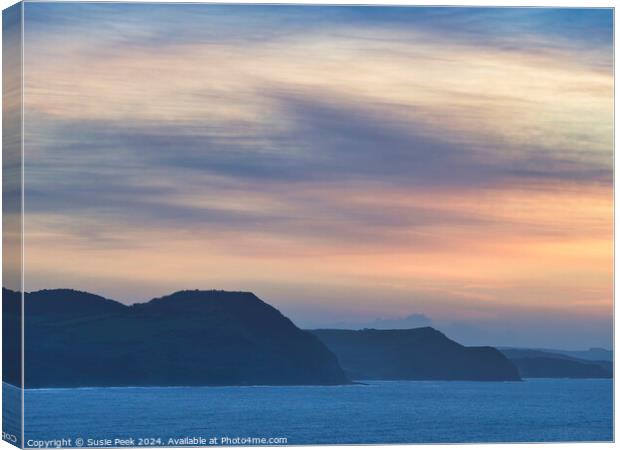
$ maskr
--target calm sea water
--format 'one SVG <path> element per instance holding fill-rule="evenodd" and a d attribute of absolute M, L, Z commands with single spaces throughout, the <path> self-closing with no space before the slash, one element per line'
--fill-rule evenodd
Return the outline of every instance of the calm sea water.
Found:
<path fill-rule="evenodd" d="M 77 438 L 87 439 L 161 439 L 162 446 L 172 444 L 168 439 L 197 438 L 245 438 L 286 438 L 288 444 L 403 443 L 554 441 L 612 441 L 612 380 L 589 380 L 539 379 L 522 382 L 435 382 L 429 381 L 369 382 L 365 385 L 330 387 L 232 387 L 55 389 L 28 390 L 25 395 L 25 435 L 27 440 L 71 439 L 74 446 Z M 19 395 L 15 388 L 4 385 L 4 395 Z"/>

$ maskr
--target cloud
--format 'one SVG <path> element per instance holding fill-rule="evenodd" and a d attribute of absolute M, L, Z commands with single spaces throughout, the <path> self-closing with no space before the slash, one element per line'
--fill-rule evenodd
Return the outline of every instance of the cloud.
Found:
<path fill-rule="evenodd" d="M 161 46 L 168 43 L 207 42 L 229 42 L 241 44 L 263 40 L 289 39 L 294 35 L 318 30 L 354 26 L 361 30 L 390 28 L 406 34 L 412 30 L 422 30 L 434 39 L 444 40 L 453 44 L 457 42 L 488 47 L 496 47 L 505 51 L 529 49 L 538 50 L 542 47 L 611 50 L 611 39 L 613 31 L 613 17 L 611 8 L 468 8 L 323 6 L 303 5 L 181 5 L 154 4 L 140 5 L 117 5 L 95 4 L 85 5 L 33 4 L 27 6 L 31 34 L 48 35 L 61 28 L 71 33 L 106 41 L 106 46 L 115 41 L 124 44 Z"/>
<path fill-rule="evenodd" d="M 522 150 L 510 142 L 482 140 L 448 128 L 441 132 L 424 121 L 418 123 L 384 105 L 342 96 L 327 97 L 318 90 L 271 88 L 262 93 L 272 107 L 262 113 L 267 117 L 247 128 L 242 124 L 230 123 L 199 126 L 178 126 L 96 120 L 68 120 L 35 112 L 30 114 L 29 155 L 26 165 L 27 212 L 40 219 L 31 221 L 31 226 L 55 229 L 76 245 L 120 248 L 141 247 L 143 239 L 130 240 L 131 230 L 148 223 L 150 229 L 184 235 L 208 235 L 224 241 L 239 233 L 322 245 L 349 243 L 349 247 L 438 249 L 459 244 L 433 230 L 469 230 L 486 228 L 488 233 L 504 229 L 519 233 L 559 235 L 565 232 L 555 223 L 541 224 L 530 214 L 527 219 L 490 213 L 463 202 L 446 204 L 445 196 L 457 192 L 503 192 L 518 188 L 554 192 L 558 185 L 609 185 L 612 171 L 596 160 L 580 161 L 564 149 L 560 153 L 539 149 Z M 266 126 L 275 118 L 286 118 L 276 127 Z M 256 253 L 249 245 L 242 251 Z"/>
<path fill-rule="evenodd" d="M 30 212 L 101 211 L 107 213 L 127 213 L 137 219 L 227 224 L 233 227 L 245 224 L 254 227 L 267 223 L 272 213 L 272 222 L 285 221 L 289 213 L 268 208 L 261 211 L 234 210 L 234 197 L 242 197 L 248 191 L 274 197 L 281 210 L 302 204 L 316 217 L 351 216 L 351 223 L 427 225 L 434 212 L 439 222 L 450 220 L 461 224 L 482 218 L 419 207 L 409 217 L 403 209 L 377 205 L 369 206 L 336 201 L 339 189 L 349 190 L 353 187 L 378 190 L 401 189 L 447 190 L 465 188 L 500 189 L 546 182 L 611 184 L 611 169 L 597 162 L 571 159 L 565 150 L 559 153 L 536 149 L 518 152 L 510 142 L 481 142 L 456 133 L 437 135 L 435 129 L 406 120 L 363 102 L 356 103 L 337 98 L 329 101 L 316 93 L 278 93 L 267 94 L 273 99 L 276 116 L 286 116 L 286 128 L 258 130 L 253 136 L 244 131 L 236 135 L 234 125 L 200 129 L 168 126 L 160 127 L 97 121 L 65 122 L 34 114 L 30 120 L 39 125 L 30 140 L 32 151 L 25 167 L 30 180 L 27 190 Z M 219 196 L 228 200 L 233 207 L 198 205 L 182 198 L 198 190 L 204 192 L 206 198 Z M 334 188 L 321 199 L 306 193 L 321 186 Z M 45 140 L 46 136 L 57 136 L 55 140 Z"/>
<path fill-rule="evenodd" d="M 413 310 L 428 311 L 430 317 L 484 315 L 507 303 L 535 315 L 548 298 L 556 312 L 566 308 L 603 315 L 609 302 L 612 193 L 613 95 L 610 10 L 504 9 L 190 5 L 57 4 L 28 3 L 26 45 L 26 198 L 29 289 L 61 284 L 123 298 L 188 287 L 264 289 L 268 299 L 301 308 L 325 302 L 323 313 L 362 311 L 367 317 L 396 317 Z M 415 298 L 423 298 L 428 309 L 411 308 Z"/>

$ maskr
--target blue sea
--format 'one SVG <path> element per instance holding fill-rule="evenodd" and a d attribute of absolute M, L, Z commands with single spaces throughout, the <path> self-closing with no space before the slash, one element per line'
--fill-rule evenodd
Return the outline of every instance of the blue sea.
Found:
<path fill-rule="evenodd" d="M 152 445 L 237 444 L 267 443 L 308 444 L 432 443 L 567 441 L 611 441 L 613 437 L 613 409 L 612 380 L 529 379 L 523 382 L 370 381 L 363 385 L 324 387 L 211 387 L 47 389 L 27 390 L 25 394 L 25 446 L 42 446 L 44 442 L 65 439 L 61 446 L 116 446 L 131 439 Z M 15 398 L 19 396 L 19 390 L 4 384 L 3 395 Z M 5 427 L 19 422 L 11 419 L 11 411 L 5 411 Z"/>

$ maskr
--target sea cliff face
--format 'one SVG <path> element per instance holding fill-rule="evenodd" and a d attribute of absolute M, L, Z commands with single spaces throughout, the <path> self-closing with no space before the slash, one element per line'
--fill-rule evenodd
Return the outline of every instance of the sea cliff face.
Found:
<path fill-rule="evenodd" d="M 502 353 L 516 366 L 520 374 L 524 378 L 613 378 L 613 360 L 604 360 L 584 359 L 571 356 L 571 353 L 576 354 L 587 354 L 587 352 L 567 352 L 570 354 L 564 354 L 560 351 L 548 350 L 524 349 L 506 348 L 508 349 L 501 349 Z M 599 353 L 609 357 L 604 350 L 600 350 Z"/>
<path fill-rule="evenodd" d="M 2 363 L 2 380 L 15 386 L 21 386 L 21 375 L 22 371 L 21 358 L 22 351 L 21 344 L 22 326 L 21 303 L 21 293 L 3 288 L 2 295 Z"/>
<path fill-rule="evenodd" d="M 47 290 L 25 294 L 25 384 L 27 388 L 46 387 L 117 386 L 270 385 L 332 385 L 349 383 L 335 356 L 313 335 L 298 328 L 277 310 L 250 293 L 214 291 L 183 291 L 142 304 L 129 306 L 91 294 L 70 290 Z M 3 302 L 18 302 L 20 297 L 4 289 Z"/>
<path fill-rule="evenodd" d="M 356 331 L 350 330 L 312 330 L 313 334 L 335 353 L 348 376 L 355 380 L 464 380 L 487 381 L 515 381 L 520 379 L 517 369 L 501 352 L 491 347 L 466 347 L 451 340 L 440 332 L 430 327 L 401 330 L 382 330 L 368 329 Z"/>
<path fill-rule="evenodd" d="M 332 385 L 349 383 L 353 380 L 449 380 L 510 381 L 530 376 L 600 376 L 611 376 L 611 372 L 592 363 L 586 367 L 571 357 L 545 362 L 543 371 L 539 360 L 531 361 L 533 355 L 511 350 L 500 351 L 491 347 L 467 347 L 459 344 L 433 328 L 427 327 L 403 330 L 301 330 L 277 310 L 249 292 L 203 291 L 182 291 L 144 303 L 129 306 L 89 293 L 66 289 L 34 291 L 25 295 L 25 387 L 31 387 L 266 385 Z M 3 289 L 3 324 L 5 328 L 3 380 L 19 386 L 22 373 L 11 362 L 19 359 L 20 314 L 21 306 L 19 293 Z"/>

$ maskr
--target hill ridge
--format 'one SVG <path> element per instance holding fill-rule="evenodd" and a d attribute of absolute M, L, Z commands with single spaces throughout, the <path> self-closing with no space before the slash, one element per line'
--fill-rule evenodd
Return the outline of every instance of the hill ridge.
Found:
<path fill-rule="evenodd" d="M 143 303 L 127 305 L 92 294 L 73 290 L 43 290 L 25 294 L 25 384 L 27 388 L 44 387 L 240 385 L 333 385 L 350 383 L 331 351 L 313 335 L 298 328 L 278 310 L 251 293 L 216 291 L 181 291 Z M 3 324 L 19 324 L 19 308 L 10 308 L 11 304 L 20 305 L 20 294 L 6 289 L 3 294 Z M 13 366 L 19 352 L 19 332 L 11 334 L 14 343 L 5 343 L 12 351 L 5 352 L 5 367 Z M 19 373 L 12 373 L 4 377 L 8 383 L 19 384 Z"/>

